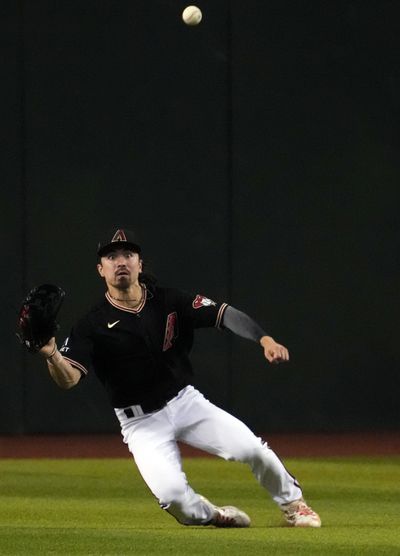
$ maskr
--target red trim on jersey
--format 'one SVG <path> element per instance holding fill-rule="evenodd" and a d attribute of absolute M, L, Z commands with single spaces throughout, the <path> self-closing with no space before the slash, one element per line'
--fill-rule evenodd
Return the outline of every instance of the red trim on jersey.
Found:
<path fill-rule="evenodd" d="M 112 298 L 108 291 L 104 294 L 108 302 L 113 306 L 119 309 L 127 312 L 136 314 L 140 312 L 143 308 L 146 302 L 147 298 L 147 290 L 145 287 L 141 286 L 143 291 L 143 294 L 142 299 L 139 305 L 135 308 L 129 308 L 119 304 L 116 300 Z"/>
<path fill-rule="evenodd" d="M 223 303 L 220 308 L 218 312 L 216 321 L 215 326 L 216 328 L 220 328 L 221 323 L 222 321 L 223 315 L 228 305 L 229 304 Z"/>

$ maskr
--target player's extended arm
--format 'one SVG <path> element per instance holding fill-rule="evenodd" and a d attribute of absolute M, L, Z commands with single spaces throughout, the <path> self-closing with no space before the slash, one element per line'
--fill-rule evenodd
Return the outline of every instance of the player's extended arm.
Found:
<path fill-rule="evenodd" d="M 39 352 L 47 361 L 48 369 L 51 376 L 58 386 L 64 389 L 69 389 L 76 385 L 79 381 L 81 377 L 80 371 L 71 365 L 62 355 L 57 348 L 55 337 L 53 337 L 46 345 L 41 348 Z"/>
<path fill-rule="evenodd" d="M 258 343 L 263 347 L 265 356 L 270 363 L 277 363 L 284 362 L 289 360 L 289 354 L 286 347 L 276 342 L 271 336 L 267 335 L 263 329 L 250 317 L 246 314 L 228 305 L 223 315 L 222 326 L 230 330 L 234 333 L 240 336 L 254 341 Z"/>

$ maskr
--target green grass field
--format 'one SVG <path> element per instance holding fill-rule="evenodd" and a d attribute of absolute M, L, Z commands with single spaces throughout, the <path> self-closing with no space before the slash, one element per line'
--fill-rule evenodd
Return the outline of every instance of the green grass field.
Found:
<path fill-rule="evenodd" d="M 131 459 L 37 460 L 0 460 L 0 555 L 76 554 L 87 555 L 169 554 L 180 555 L 358 555 L 400 555 L 400 458 L 371 458 L 289 459 L 284 462 L 301 482 L 308 501 L 321 516 L 324 526 L 320 529 L 296 529 L 281 527 L 280 511 L 258 485 L 246 466 L 221 460 L 196 458 L 184 460 L 184 468 L 193 487 L 216 503 L 238 505 L 252 517 L 252 526 L 248 529 L 218 529 L 211 527 L 184 527 L 160 509 L 140 477 Z"/>

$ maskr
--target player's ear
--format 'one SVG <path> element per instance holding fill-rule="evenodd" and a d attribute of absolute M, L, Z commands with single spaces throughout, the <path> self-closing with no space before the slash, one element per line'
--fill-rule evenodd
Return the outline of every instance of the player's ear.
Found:
<path fill-rule="evenodd" d="M 103 268 L 101 264 L 99 262 L 97 265 L 97 269 L 100 276 L 103 277 L 104 277 Z"/>
<path fill-rule="evenodd" d="M 141 259 L 139 259 L 139 271 L 142 272 L 143 270 L 143 260 Z"/>

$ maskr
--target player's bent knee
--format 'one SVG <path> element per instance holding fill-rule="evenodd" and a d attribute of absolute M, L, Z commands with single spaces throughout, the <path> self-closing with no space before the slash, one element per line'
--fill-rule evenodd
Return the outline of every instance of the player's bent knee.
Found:
<path fill-rule="evenodd" d="M 243 463 L 248 464 L 251 466 L 258 462 L 262 462 L 266 464 L 270 457 L 270 456 L 274 454 L 267 445 L 259 444 L 257 444 L 243 448 L 241 452 L 239 460 Z"/>
<path fill-rule="evenodd" d="M 243 445 L 240 447 L 240 451 L 236 453 L 232 459 L 244 463 L 249 464 L 256 459 L 263 457 L 264 449 L 262 445 L 258 443 L 250 443 L 247 445 Z"/>

